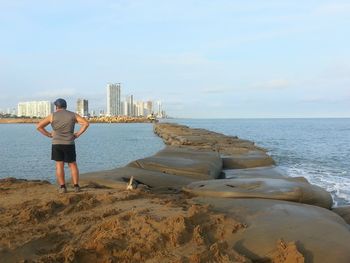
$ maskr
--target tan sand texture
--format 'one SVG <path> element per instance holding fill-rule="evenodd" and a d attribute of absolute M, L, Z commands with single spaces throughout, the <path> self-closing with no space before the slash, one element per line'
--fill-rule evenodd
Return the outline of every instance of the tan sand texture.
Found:
<path fill-rule="evenodd" d="M 247 226 L 224 213 L 212 211 L 207 205 L 198 205 L 189 203 L 183 194 L 154 194 L 140 190 L 130 191 L 111 189 L 109 185 L 96 185 L 83 188 L 82 193 L 70 193 L 58 196 L 54 186 L 44 182 L 35 182 L 13 179 L 0 180 L 1 193 L 0 236 L 0 262 L 131 262 L 253 262 L 233 249 L 226 240 Z M 298 258 L 302 257 L 295 247 L 286 244 L 283 248 L 276 242 L 275 248 L 271 252 L 271 257 L 282 259 L 292 251 Z M 288 262 L 281 260 L 273 262 Z"/>
<path fill-rule="evenodd" d="M 82 175 L 82 192 L 59 195 L 54 186 L 45 182 L 10 179 L 0 179 L 0 262 L 166 262 L 189 263 L 220 262 L 317 263 L 350 263 L 350 236 L 349 225 L 338 215 L 330 210 L 317 206 L 330 207 L 332 202 L 329 193 L 308 183 L 305 178 L 289 178 L 275 166 L 271 166 L 274 162 L 265 150 L 248 141 L 201 129 L 195 129 L 175 124 L 155 124 L 154 130 L 168 146 L 153 156 L 132 162 L 125 167 Z M 225 169 L 224 158 L 241 164 L 234 169 Z M 133 178 L 130 190 L 126 190 L 127 181 Z M 253 158 L 244 158 L 251 153 L 259 153 Z M 225 175 L 233 179 L 214 180 Z M 221 198 L 229 193 L 233 198 Z M 301 204 L 296 202 L 303 202 L 314 205 Z M 347 215 L 345 209 L 341 214 Z"/>

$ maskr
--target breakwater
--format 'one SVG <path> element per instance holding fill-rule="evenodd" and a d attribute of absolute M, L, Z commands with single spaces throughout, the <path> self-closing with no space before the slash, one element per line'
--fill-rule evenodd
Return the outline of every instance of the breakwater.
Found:
<path fill-rule="evenodd" d="M 186 126 L 174 124 L 156 124 L 154 128 L 155 133 L 161 137 L 166 145 L 165 149 L 150 157 L 137 160 L 122 168 L 94 174 L 92 178 L 102 180 L 109 180 L 115 183 L 129 180 L 133 176 L 137 183 L 155 189 L 161 187 L 169 189 L 176 188 L 190 194 L 192 202 L 196 204 L 209 205 L 216 211 L 224 212 L 235 218 L 241 218 L 249 225 L 244 231 L 230 237 L 231 245 L 255 260 L 267 257 L 280 239 L 290 241 L 285 247 L 294 247 L 300 253 L 306 262 L 349 262 L 350 258 L 346 243 L 350 237 L 349 227 L 344 220 L 335 213 L 341 211 L 341 215 L 348 220 L 350 207 L 335 208 L 331 211 L 333 203 L 331 195 L 323 189 L 310 183 L 303 177 L 288 177 L 275 166 L 275 162 L 267 153 L 266 149 L 256 146 L 253 142 L 202 129 L 192 129 Z M 296 259 L 290 262 L 303 262 Z M 321 240 L 319 236 L 328 236 Z M 244 241 L 244 245 L 239 243 Z M 222 179 L 226 177 L 231 179 Z"/>

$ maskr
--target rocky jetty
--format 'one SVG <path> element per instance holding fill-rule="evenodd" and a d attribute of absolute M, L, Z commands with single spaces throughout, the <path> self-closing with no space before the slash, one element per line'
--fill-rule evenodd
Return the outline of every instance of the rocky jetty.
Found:
<path fill-rule="evenodd" d="M 0 205 L 0 258 L 5 262 L 16 262 L 26 260 L 30 262 L 176 262 L 180 263 L 217 262 L 252 262 L 293 263 L 309 262 L 350 263 L 350 228 L 344 219 L 349 220 L 349 207 L 333 208 L 331 195 L 321 188 L 311 184 L 304 177 L 290 178 L 278 168 L 266 150 L 249 141 L 201 129 L 193 129 L 183 125 L 160 123 L 154 125 L 154 132 L 164 139 L 166 147 L 153 156 L 133 161 L 124 167 L 82 175 L 82 193 L 71 193 L 58 196 L 53 190 L 54 186 L 45 183 L 12 179 L 0 180 L 0 196 L 3 201 Z"/>
<path fill-rule="evenodd" d="M 123 168 L 87 175 L 92 182 L 98 178 L 109 181 L 116 184 L 127 181 L 133 176 L 138 184 L 146 186 L 154 191 L 166 188 L 181 191 L 188 194 L 187 201 L 195 205 L 209 205 L 210 209 L 223 213 L 229 218 L 237 219 L 245 225 L 244 230 L 237 231 L 225 240 L 229 247 L 254 261 L 275 262 L 270 251 L 275 251 L 276 243 L 282 240 L 298 251 L 291 260 L 287 255 L 281 262 L 350 262 L 350 253 L 348 245 L 350 240 L 349 225 L 339 216 L 330 210 L 332 206 L 332 197 L 328 192 L 317 186 L 311 184 L 303 177 L 292 178 L 287 176 L 276 166 L 274 161 L 268 154 L 266 150 L 249 141 L 202 129 L 193 129 L 183 125 L 162 123 L 154 125 L 154 132 L 163 139 L 167 146 L 161 151 L 150 157 L 134 161 Z M 341 210 L 340 215 L 348 215 L 348 210 Z"/>
<path fill-rule="evenodd" d="M 148 123 L 157 122 L 157 120 L 153 118 L 141 117 L 120 116 L 106 116 L 104 117 L 93 117 L 89 118 L 89 122 L 92 123 Z"/>
<path fill-rule="evenodd" d="M 226 136 L 222 134 L 202 129 L 191 129 L 185 126 L 173 124 L 161 124 L 155 126 L 154 131 L 164 140 L 165 144 L 193 149 L 197 151 L 199 150 L 214 151 L 220 154 L 223 161 L 223 169 L 229 169 L 248 168 L 275 165 L 275 161 L 267 154 L 265 149 L 257 146 L 253 142 L 246 140 L 242 140 L 235 136 Z"/>

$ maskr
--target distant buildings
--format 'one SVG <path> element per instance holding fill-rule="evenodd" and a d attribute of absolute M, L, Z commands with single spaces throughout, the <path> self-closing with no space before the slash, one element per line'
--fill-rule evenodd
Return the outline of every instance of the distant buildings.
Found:
<path fill-rule="evenodd" d="M 162 109 L 162 105 L 161 101 L 157 101 L 157 107 L 158 108 L 154 109 L 154 103 L 151 101 L 135 101 L 133 95 L 129 95 L 125 96 L 123 100 L 121 100 L 121 87 L 120 83 L 114 84 L 107 84 L 107 107 L 106 116 L 132 116 L 130 117 L 137 116 L 139 117 L 144 116 L 148 116 L 152 114 L 160 118 L 166 117 L 164 110 Z"/>
<path fill-rule="evenodd" d="M 106 116 L 138 116 L 136 117 L 148 116 L 152 114 L 158 117 L 158 118 L 162 118 L 166 117 L 165 111 L 162 109 L 162 105 L 161 101 L 157 101 L 156 107 L 152 101 L 135 101 L 133 95 L 126 95 L 122 101 L 121 96 L 121 83 L 116 83 L 114 84 L 107 84 L 107 107 Z M 100 111 L 100 116 L 103 115 Z"/>
<path fill-rule="evenodd" d="M 134 104 L 133 95 L 129 95 L 129 97 L 128 95 L 126 99 L 127 107 L 127 114 L 124 115 L 128 116 L 134 116 L 135 113 L 134 108 Z"/>
<path fill-rule="evenodd" d="M 122 100 L 121 87 L 121 83 L 111 83 L 106 86 L 107 94 L 107 109 L 94 109 L 89 112 L 89 103 L 87 99 L 79 98 L 76 103 L 76 113 L 85 117 L 94 116 L 118 116 L 141 117 L 145 117 L 151 115 L 153 115 L 159 118 L 165 118 L 166 115 L 161 101 L 156 101 L 156 103 L 150 100 L 146 101 L 136 101 L 133 95 L 124 95 Z M 29 102 L 22 102 L 18 103 L 17 112 L 17 117 L 45 117 L 53 112 L 53 104 L 48 101 L 31 101 Z M 4 110 L 0 110 L 0 114 L 5 115 L 16 115 L 16 109 L 10 112 L 10 108 L 6 114 Z"/>
<path fill-rule="evenodd" d="M 147 101 L 145 107 L 145 115 L 147 116 L 153 113 L 153 102 L 151 101 Z"/>
<path fill-rule="evenodd" d="M 78 99 L 77 102 L 76 113 L 82 116 L 87 117 L 89 113 L 88 106 L 88 100 L 82 99 Z"/>
<path fill-rule="evenodd" d="M 114 116 L 121 115 L 121 92 L 120 83 L 117 83 L 113 84 L 108 84 L 107 87 L 107 111 L 106 115 L 109 116 Z"/>
<path fill-rule="evenodd" d="M 135 103 L 135 116 L 145 116 L 145 109 L 144 104 L 146 104 L 142 101 L 139 101 Z"/>
<path fill-rule="evenodd" d="M 157 109 L 156 116 L 159 118 L 165 118 L 167 117 L 165 112 L 162 107 L 162 103 L 161 101 L 157 101 Z"/>
<path fill-rule="evenodd" d="M 8 108 L 6 109 L 0 109 L 0 117 L 6 116 L 7 117 L 13 116 L 11 117 L 13 117 L 17 115 L 17 111 L 16 108 Z"/>
<path fill-rule="evenodd" d="M 22 117 L 36 117 L 43 118 L 47 116 L 53 112 L 53 104 L 49 101 L 32 101 L 28 102 L 22 102 L 18 103 L 18 107 L 17 116 Z"/>
<path fill-rule="evenodd" d="M 92 117 L 96 117 L 97 115 L 96 116 L 96 111 L 95 110 L 91 110 L 90 116 Z"/>

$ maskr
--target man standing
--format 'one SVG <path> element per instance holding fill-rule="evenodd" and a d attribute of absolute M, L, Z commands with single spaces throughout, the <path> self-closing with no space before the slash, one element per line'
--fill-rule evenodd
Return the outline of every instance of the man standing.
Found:
<path fill-rule="evenodd" d="M 67 104 L 64 99 L 59 98 L 54 103 L 56 108 L 54 113 L 48 116 L 37 124 L 37 130 L 47 137 L 52 138 L 52 150 L 51 159 L 56 161 L 56 178 L 60 186 L 59 193 L 66 193 L 67 189 L 65 183 L 64 163 L 68 163 L 70 170 L 75 192 L 80 192 L 79 181 L 79 172 L 76 160 L 75 141 L 81 134 L 85 132 L 89 125 L 88 121 L 79 115 L 70 111 L 66 110 Z M 75 122 L 81 125 L 79 132 L 74 133 Z M 53 131 L 49 132 L 44 128 L 51 123 Z"/>

